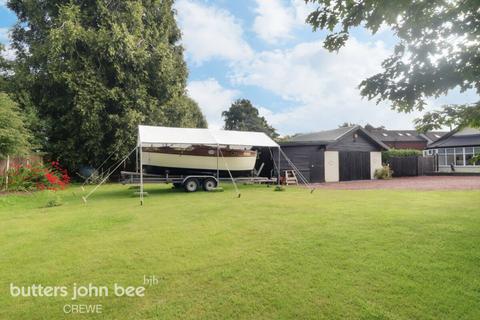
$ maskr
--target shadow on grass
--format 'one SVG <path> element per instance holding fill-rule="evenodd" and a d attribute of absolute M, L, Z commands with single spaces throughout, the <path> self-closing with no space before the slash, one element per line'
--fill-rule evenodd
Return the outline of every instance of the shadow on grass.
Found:
<path fill-rule="evenodd" d="M 88 199 L 89 200 L 97 199 L 98 200 L 115 200 L 133 198 L 139 198 L 139 188 L 131 185 L 111 184 L 103 185 L 93 193 Z M 170 184 L 146 184 L 143 191 L 149 194 L 145 197 L 163 195 L 169 195 L 173 197 L 184 197 L 195 194 L 199 195 L 202 194 L 214 194 L 217 192 L 206 192 L 200 187 L 198 191 L 191 193 L 186 192 L 182 187 L 175 188 Z M 247 191 L 253 189 L 269 189 L 269 187 L 265 185 L 247 185 L 239 184 L 238 187 L 240 192 Z M 87 195 L 95 186 L 88 186 L 84 192 L 80 189 L 73 190 L 74 198 L 81 200 L 82 202 L 82 197 Z M 222 183 L 221 186 L 224 190 L 225 194 L 235 193 L 234 186 L 230 183 Z"/>
<path fill-rule="evenodd" d="M 131 186 L 123 185 L 112 185 L 107 185 L 105 189 L 101 187 L 92 194 L 91 194 L 89 198 L 102 199 L 117 199 L 132 198 L 139 197 L 139 188 L 131 188 Z M 186 193 L 182 188 L 173 188 L 168 185 L 152 187 L 154 186 L 145 186 L 144 191 L 148 193 L 149 195 L 154 194 L 167 194 Z M 92 189 L 86 189 L 85 192 L 79 191 L 75 192 L 76 196 L 81 199 L 82 196 L 86 196 Z"/>

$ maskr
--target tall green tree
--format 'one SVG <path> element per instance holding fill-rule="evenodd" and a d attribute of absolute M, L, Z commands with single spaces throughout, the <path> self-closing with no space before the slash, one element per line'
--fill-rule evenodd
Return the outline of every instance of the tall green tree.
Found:
<path fill-rule="evenodd" d="M 30 134 L 24 125 L 24 122 L 16 105 L 5 92 L 0 92 L 0 158 L 4 158 L 8 155 L 24 155 L 29 151 L 30 143 L 29 145 Z"/>
<path fill-rule="evenodd" d="M 22 115 L 22 120 L 25 128 L 27 128 L 30 133 L 28 136 L 29 144 L 32 151 L 38 151 L 45 141 L 45 137 L 44 122 L 39 118 L 37 110 L 31 101 L 30 96 L 26 88 L 25 83 L 26 79 L 19 77 L 14 73 L 12 72 L 15 65 L 15 61 L 11 61 L 4 58 L 2 55 L 4 53 L 5 47 L 0 44 L 0 92 L 4 92 L 15 99 L 16 105 L 22 107 L 18 109 Z"/>
<path fill-rule="evenodd" d="M 5 47 L 0 42 L 0 91 L 5 91 L 7 90 L 9 74 L 8 73 L 11 68 L 11 63 L 5 59 L 3 55 L 5 51 Z"/>
<path fill-rule="evenodd" d="M 341 128 L 352 127 L 357 125 L 358 124 L 348 122 L 344 122 L 337 127 Z"/>
<path fill-rule="evenodd" d="M 407 112 L 424 109 L 427 98 L 440 96 L 457 87 L 462 91 L 473 89 L 480 95 L 480 8 L 478 0 L 434 0 L 388 1 L 366 0 L 353 1 L 343 0 L 305 0 L 319 6 L 307 17 L 307 22 L 312 25 L 314 30 L 320 29 L 329 31 L 324 43 L 325 48 L 331 51 L 338 51 L 347 41 L 352 28 L 362 26 L 374 33 L 384 26 L 390 28 L 399 39 L 393 54 L 382 63 L 383 71 L 366 79 L 360 84 L 361 94 L 366 97 L 378 101 L 390 101 L 394 109 L 401 112 Z M 463 104 L 446 106 L 442 110 L 428 113 L 422 118 L 416 121 L 419 129 L 426 130 L 438 128 L 444 125 L 480 126 L 480 102 L 472 104 Z"/>
<path fill-rule="evenodd" d="M 207 122 L 198 105 L 194 100 L 187 96 L 182 96 L 172 100 L 169 105 L 165 112 L 165 116 L 170 126 L 177 127 L 184 127 L 207 128 Z"/>
<path fill-rule="evenodd" d="M 13 78 L 19 94 L 16 98 L 23 109 L 34 108 L 42 126 L 38 131 L 44 134 L 44 149 L 53 157 L 59 159 L 72 170 L 82 165 L 97 165 L 112 152 L 116 153 L 113 159 L 119 159 L 135 145 L 138 124 L 167 125 L 179 125 L 202 124 L 203 116 L 196 105 L 187 102 L 178 109 L 174 101 L 186 102 L 185 93 L 187 70 L 183 55 L 183 50 L 179 43 L 181 35 L 176 23 L 171 0 L 114 1 L 108 0 L 74 1 L 52 0 L 39 1 L 9 0 L 8 7 L 18 15 L 18 22 L 12 30 L 13 46 L 17 54 Z M 184 112 L 188 107 L 192 112 Z"/>
<path fill-rule="evenodd" d="M 265 133 L 272 138 L 277 138 L 279 135 L 273 127 L 269 125 L 264 117 L 259 116 L 258 109 L 254 107 L 250 101 L 246 99 L 237 99 L 231 106 L 229 110 L 221 112 L 225 122 L 224 128 L 227 130 L 252 131 L 257 131 Z"/>

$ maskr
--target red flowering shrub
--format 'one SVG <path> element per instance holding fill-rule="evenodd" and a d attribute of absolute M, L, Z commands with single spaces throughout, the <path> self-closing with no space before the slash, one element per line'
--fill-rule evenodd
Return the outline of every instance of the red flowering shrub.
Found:
<path fill-rule="evenodd" d="M 51 164 L 51 168 L 49 173 L 45 175 L 45 176 L 52 186 L 57 186 L 62 189 L 64 189 L 70 182 L 70 178 L 68 174 L 67 170 L 61 167 L 58 161 L 53 161 Z"/>
<path fill-rule="evenodd" d="M 46 190 L 44 189 L 54 190 L 64 189 L 69 184 L 70 180 L 67 170 L 62 168 L 56 160 L 49 165 L 45 165 L 40 163 L 36 163 L 31 165 L 14 165 L 8 170 L 6 174 L 8 177 L 8 184 L 7 189 L 17 191 Z M 5 185 L 7 178 L 4 176 L 0 178 L 0 184 Z"/>

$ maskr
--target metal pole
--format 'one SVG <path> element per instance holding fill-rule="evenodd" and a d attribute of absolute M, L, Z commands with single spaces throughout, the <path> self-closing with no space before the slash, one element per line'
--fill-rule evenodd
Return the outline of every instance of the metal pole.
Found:
<path fill-rule="evenodd" d="M 217 144 L 217 181 L 219 187 L 220 184 L 219 169 L 219 144 Z"/>
<path fill-rule="evenodd" d="M 135 172 L 138 173 L 138 164 L 139 158 L 138 147 L 136 149 L 135 165 Z M 138 145 L 138 141 L 137 144 Z"/>
<path fill-rule="evenodd" d="M 281 174 L 280 167 L 280 160 L 281 162 L 280 155 L 280 145 L 278 148 L 278 170 L 277 185 L 280 185 L 280 178 Z"/>
<path fill-rule="evenodd" d="M 99 184 L 85 196 L 82 197 L 83 201 L 87 204 L 87 200 L 100 186 L 105 183 L 110 176 L 128 159 L 135 150 L 138 147 L 135 147 L 129 152 L 127 156 L 118 162 L 113 165 L 112 167 L 115 166 L 113 170 L 108 172 L 108 173 Z"/>
<path fill-rule="evenodd" d="M 222 157 L 225 167 L 229 174 L 231 180 L 237 193 L 237 197 L 240 198 L 241 195 L 239 191 L 236 183 L 234 178 L 233 177 L 226 161 L 224 156 L 223 155 L 223 154 L 220 150 L 220 153 Z"/>
<path fill-rule="evenodd" d="M 8 154 L 7 157 L 6 167 L 5 174 L 5 190 L 8 190 L 8 172 L 9 170 L 10 158 Z"/>
<path fill-rule="evenodd" d="M 142 145 L 140 142 L 140 148 L 139 152 L 140 158 L 140 203 L 142 207 L 143 205 L 143 189 L 144 191 L 143 184 L 143 166 Z M 138 145 L 137 147 L 137 153 L 138 151 Z"/>

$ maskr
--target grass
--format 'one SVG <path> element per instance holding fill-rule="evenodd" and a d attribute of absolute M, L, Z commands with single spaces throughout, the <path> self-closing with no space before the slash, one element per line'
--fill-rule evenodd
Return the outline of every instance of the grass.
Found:
<path fill-rule="evenodd" d="M 224 318 L 255 319 L 317 318 L 333 319 L 480 319 L 480 191 L 443 191 L 435 192 L 370 190 L 366 191 L 318 190 L 313 194 L 302 188 L 289 188 L 283 193 L 264 186 L 241 186 L 242 198 L 236 198 L 231 186 L 226 185 L 223 193 L 187 193 L 171 190 L 165 186 L 148 186 L 144 206 L 140 208 L 138 199 L 132 196 L 134 190 L 118 185 L 109 185 L 99 189 L 85 206 L 81 199 L 82 192 L 78 186 L 61 192 L 62 206 L 46 207 L 53 195 L 46 192 L 0 197 L 0 319 L 56 319 L 69 318 L 128 319 L 172 319 L 181 318 L 204 319 Z M 160 281 L 158 285 L 147 287 L 145 297 L 86 297 L 75 301 L 60 297 L 12 298 L 9 293 L 9 285 L 28 286 L 34 284 L 72 287 L 73 283 L 113 287 L 114 282 L 126 286 L 142 286 L 143 275 L 155 275 Z M 103 313 L 94 315 L 63 314 L 62 307 L 70 303 L 103 304 Z"/>

